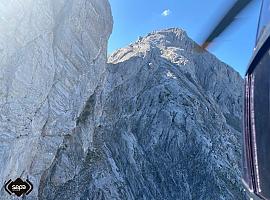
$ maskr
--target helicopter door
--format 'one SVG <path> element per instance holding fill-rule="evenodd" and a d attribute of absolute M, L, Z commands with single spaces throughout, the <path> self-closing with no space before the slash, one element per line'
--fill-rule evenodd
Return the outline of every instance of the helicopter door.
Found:
<path fill-rule="evenodd" d="M 252 79 L 251 83 L 250 116 L 250 125 L 252 137 L 250 138 L 254 141 L 251 141 L 253 150 L 252 154 L 252 158 L 253 166 L 252 166 L 255 179 L 255 183 L 256 193 L 267 199 L 270 199 L 270 105 L 269 107 L 270 99 L 270 56 L 269 51 L 267 51 L 252 73 L 251 75 Z"/>

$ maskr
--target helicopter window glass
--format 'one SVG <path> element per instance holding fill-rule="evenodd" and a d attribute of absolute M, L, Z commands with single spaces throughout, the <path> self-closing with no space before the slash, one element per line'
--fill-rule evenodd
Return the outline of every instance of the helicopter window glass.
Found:
<path fill-rule="evenodd" d="M 258 162 L 259 180 L 257 180 L 259 183 L 261 191 L 261 195 L 265 197 L 270 199 L 270 189 L 269 191 L 270 185 L 270 114 L 269 109 L 270 109 L 269 105 L 270 101 L 269 89 L 270 83 L 270 56 L 268 51 L 253 72 L 255 78 L 254 81 L 254 106 L 255 128 L 256 136 L 257 156 Z"/>
<path fill-rule="evenodd" d="M 270 23 L 270 0 L 264 0 L 263 3 L 260 16 L 260 21 L 258 29 L 257 39 L 257 43 L 261 36 L 262 36 L 266 33 L 269 32 L 270 26 L 269 27 Z"/>

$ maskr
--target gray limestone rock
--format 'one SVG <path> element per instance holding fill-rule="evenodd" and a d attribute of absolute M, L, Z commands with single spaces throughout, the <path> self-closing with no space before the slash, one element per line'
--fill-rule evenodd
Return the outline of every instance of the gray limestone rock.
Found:
<path fill-rule="evenodd" d="M 18 177 L 27 178 L 34 184 L 34 191 L 22 199 L 31 200 L 126 200 L 214 200 L 245 199 L 240 182 L 241 138 L 241 128 L 243 81 L 239 74 L 206 51 L 201 51 L 195 43 L 181 29 L 171 29 L 154 32 L 125 48 L 120 49 L 110 56 L 106 65 L 106 53 L 107 43 L 112 27 L 111 11 L 107 0 L 16 0 L 12 1 L 4 0 L 0 4 L 0 110 L 0 186 L 4 181 Z M 1 187 L 0 200 L 19 199 L 10 196 Z"/>
<path fill-rule="evenodd" d="M 0 3 L 0 100 L 0 182 L 1 188 L 5 181 L 19 177 L 28 178 L 32 181 L 34 188 L 28 199 L 34 199 L 38 196 L 43 174 L 50 168 L 57 158 L 56 156 L 69 136 L 75 132 L 77 119 L 84 108 L 88 99 L 95 91 L 101 79 L 101 75 L 105 69 L 107 58 L 107 41 L 112 29 L 112 19 L 110 5 L 106 0 L 3 0 Z M 68 181 L 76 171 L 70 165 L 63 174 L 71 172 L 58 179 L 59 183 Z M 90 132 L 87 136 L 83 135 L 83 154 L 92 142 Z M 2 188 L 0 198 L 6 200 L 10 198 Z"/>
<path fill-rule="evenodd" d="M 126 48 L 120 49 L 110 57 L 106 72 L 103 75 L 101 84 L 89 98 L 77 122 L 77 130 L 65 140 L 65 148 L 60 150 L 57 155 L 57 160 L 44 175 L 40 187 L 40 199 L 59 199 L 63 196 L 67 199 L 120 199 L 187 200 L 209 200 L 215 199 L 226 200 L 245 199 L 240 179 L 241 141 L 241 127 L 243 80 L 234 70 L 207 52 L 201 52 L 196 44 L 180 29 L 171 29 L 152 33 Z M 83 136 L 88 134 L 94 137 L 86 156 L 83 155 Z M 74 177 L 66 181 L 59 181 L 63 176 Z M 72 165 L 73 171 L 65 168 Z"/>
<path fill-rule="evenodd" d="M 154 32 L 125 48 L 119 50 L 110 57 L 101 102 L 103 112 L 101 116 L 101 126 L 97 131 L 104 150 L 106 159 L 111 162 L 111 170 L 115 177 L 123 186 L 121 194 L 125 194 L 128 199 L 188 199 L 192 200 L 217 199 L 244 199 L 240 178 L 241 145 L 241 129 L 243 81 L 239 74 L 227 65 L 219 61 L 216 57 L 205 51 L 201 51 L 199 47 L 181 29 L 169 29 L 161 31 Z"/>

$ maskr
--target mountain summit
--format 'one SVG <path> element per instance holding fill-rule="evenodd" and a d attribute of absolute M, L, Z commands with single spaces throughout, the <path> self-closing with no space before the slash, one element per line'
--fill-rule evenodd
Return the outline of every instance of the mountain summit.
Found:
<path fill-rule="evenodd" d="M 187 36 L 186 32 L 181 29 L 174 28 L 153 32 L 144 37 L 140 37 L 139 40 L 125 48 L 122 48 L 118 50 L 109 57 L 109 62 L 115 64 L 139 57 L 143 58 L 144 62 L 149 62 L 148 65 L 153 67 L 156 58 L 166 63 L 160 66 L 160 63 L 156 63 L 156 67 L 163 68 L 167 66 L 167 71 L 174 68 L 169 66 L 177 66 L 177 71 L 181 72 L 198 87 L 199 86 L 202 92 L 210 96 L 220 107 L 222 111 L 226 116 L 228 118 L 234 118 L 226 120 L 231 122 L 236 120 L 238 122 L 234 124 L 234 128 L 240 131 L 241 127 L 242 109 L 242 102 L 243 80 L 239 73 L 226 64 L 222 62 L 209 52 L 201 50 L 198 44 L 197 44 Z"/>
<path fill-rule="evenodd" d="M 117 172 L 121 175 L 125 190 L 131 199 L 244 199 L 240 180 L 241 140 L 241 129 L 243 80 L 239 74 L 207 51 L 198 51 L 198 45 L 188 37 L 182 29 L 169 29 L 151 33 L 125 48 L 120 49 L 110 56 L 104 87 L 103 115 L 104 125 L 101 132 L 106 136 L 102 139 L 111 153 L 108 159 L 113 159 L 117 167 Z"/>

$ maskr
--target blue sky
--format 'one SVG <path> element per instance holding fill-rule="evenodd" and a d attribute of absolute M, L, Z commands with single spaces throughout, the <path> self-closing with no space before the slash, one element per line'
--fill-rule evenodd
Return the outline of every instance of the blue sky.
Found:
<path fill-rule="evenodd" d="M 139 36 L 143 36 L 152 31 L 161 29 L 174 27 L 183 28 L 193 40 L 200 42 L 210 28 L 216 21 L 218 16 L 231 6 L 236 0 L 109 0 L 111 5 L 114 19 L 114 29 L 109 41 L 109 46 L 108 50 L 109 54 L 119 48 L 124 47 L 133 42 L 136 41 Z M 252 50 L 254 46 L 259 9 L 259 0 L 256 0 L 253 4 L 248 7 L 245 11 L 240 14 L 236 22 L 208 49 L 220 59 L 234 68 L 243 76 L 252 54 Z"/>

